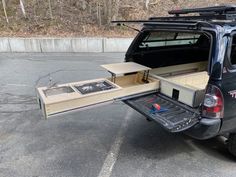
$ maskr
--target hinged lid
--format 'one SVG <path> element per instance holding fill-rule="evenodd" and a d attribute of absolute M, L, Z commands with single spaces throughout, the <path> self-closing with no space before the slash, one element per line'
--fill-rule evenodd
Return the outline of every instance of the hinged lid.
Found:
<path fill-rule="evenodd" d="M 126 62 L 124 63 L 118 63 L 112 64 L 100 65 L 104 68 L 110 72 L 116 75 L 130 73 L 145 71 L 151 70 L 151 68 L 145 66 L 132 62 Z"/>

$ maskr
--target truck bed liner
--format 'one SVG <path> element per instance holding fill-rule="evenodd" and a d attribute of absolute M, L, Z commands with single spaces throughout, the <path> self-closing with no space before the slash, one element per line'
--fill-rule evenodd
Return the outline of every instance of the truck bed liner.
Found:
<path fill-rule="evenodd" d="M 165 96 L 161 94 L 157 93 L 153 94 L 152 94 L 144 96 L 138 97 L 124 101 L 128 105 L 147 117 L 148 118 L 157 122 L 160 124 L 169 131 L 172 132 L 180 132 L 185 130 L 195 125 L 199 120 L 200 114 L 198 110 L 199 109 L 194 109 L 188 106 L 173 100 L 172 100 Z M 155 102 L 156 103 L 162 107 L 160 108 L 164 110 L 165 111 L 153 112 L 152 110 L 152 106 Z"/>

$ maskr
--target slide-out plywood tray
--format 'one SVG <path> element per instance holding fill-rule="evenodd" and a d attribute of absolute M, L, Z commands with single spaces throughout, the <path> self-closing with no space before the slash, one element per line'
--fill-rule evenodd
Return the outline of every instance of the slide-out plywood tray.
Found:
<path fill-rule="evenodd" d="M 111 101 L 118 99 L 122 99 L 124 97 L 128 96 L 157 90 L 159 87 L 159 82 L 157 79 L 149 78 L 148 83 L 142 82 L 143 76 L 142 72 L 141 73 L 133 74 L 124 76 L 120 76 L 116 78 L 116 83 L 111 82 L 110 78 L 106 79 L 104 78 L 93 80 L 63 84 L 56 87 L 52 88 L 43 87 L 37 88 L 37 93 L 39 102 L 43 111 L 45 117 L 64 112 L 89 106 Z"/>

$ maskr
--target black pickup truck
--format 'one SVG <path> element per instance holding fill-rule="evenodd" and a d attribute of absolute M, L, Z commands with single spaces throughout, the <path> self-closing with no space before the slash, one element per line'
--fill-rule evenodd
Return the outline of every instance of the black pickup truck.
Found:
<path fill-rule="evenodd" d="M 228 148 L 231 153 L 236 156 L 236 6 L 219 6 L 203 8 L 176 10 L 169 11 L 170 16 L 166 17 L 152 17 L 147 20 L 129 21 L 118 21 L 114 22 L 130 27 L 126 23 L 141 23 L 143 26 L 136 37 L 131 44 L 126 54 L 125 62 L 116 64 L 101 65 L 112 74 L 112 78 L 104 78 L 88 81 L 76 82 L 65 84 L 51 88 L 45 87 L 37 88 L 37 95 L 39 103 L 45 117 L 46 118 L 57 114 L 103 103 L 121 100 L 142 114 L 149 120 L 157 122 L 168 131 L 173 133 L 182 132 L 196 139 L 208 139 L 220 135 L 228 137 Z"/>
<path fill-rule="evenodd" d="M 155 121 L 162 125 L 165 129 L 171 132 L 183 132 L 192 137 L 199 139 L 208 139 L 220 135 L 228 136 L 228 148 L 231 153 L 236 156 L 236 6 L 232 5 L 227 6 L 219 6 L 202 8 L 175 10 L 169 11 L 170 17 L 152 17 L 147 20 L 142 21 L 115 21 L 120 24 L 131 23 L 142 23 L 143 27 L 135 38 L 127 51 L 125 61 L 128 62 L 132 61 L 154 69 L 157 68 L 165 68 L 171 71 L 174 67 L 178 66 L 182 69 L 167 73 L 156 72 L 151 71 L 151 76 L 156 77 L 161 76 L 168 78 L 174 72 L 183 79 L 188 79 L 186 74 L 191 73 L 198 73 L 205 72 L 208 77 L 200 75 L 196 75 L 189 79 L 195 82 L 195 86 L 204 88 L 202 96 L 198 96 L 195 91 L 195 98 L 199 104 L 189 105 L 185 104 L 184 99 L 188 99 L 187 95 L 181 100 L 181 92 L 186 93 L 183 89 L 172 86 L 169 95 L 161 91 L 166 89 L 165 84 L 161 82 L 161 90 L 157 93 L 134 98 L 124 101 L 130 106 L 147 117 L 147 119 Z M 187 66 L 193 63 L 201 63 L 203 67 L 193 68 Z M 153 103 L 169 111 L 163 111 L 153 108 Z M 154 109 L 154 114 L 149 114 L 152 108 Z M 203 84 L 205 78 L 205 85 Z"/>

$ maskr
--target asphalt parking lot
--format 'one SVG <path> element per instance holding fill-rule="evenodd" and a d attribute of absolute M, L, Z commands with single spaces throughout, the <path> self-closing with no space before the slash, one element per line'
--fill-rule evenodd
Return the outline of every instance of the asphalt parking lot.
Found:
<path fill-rule="evenodd" d="M 43 119 L 35 98 L 35 87 L 55 83 L 64 83 L 110 76 L 107 72 L 98 65 L 123 61 L 124 53 L 104 54 L 96 54 L 0 54 L 0 61 L 0 143 L 0 177 L 180 177 L 199 176 L 203 177 L 236 176 L 235 159 L 228 152 L 221 138 L 216 138 L 205 141 L 194 140 L 182 134 L 169 134 L 156 123 L 146 121 L 144 117 L 121 102 L 91 109 L 57 116 L 47 120 Z"/>

